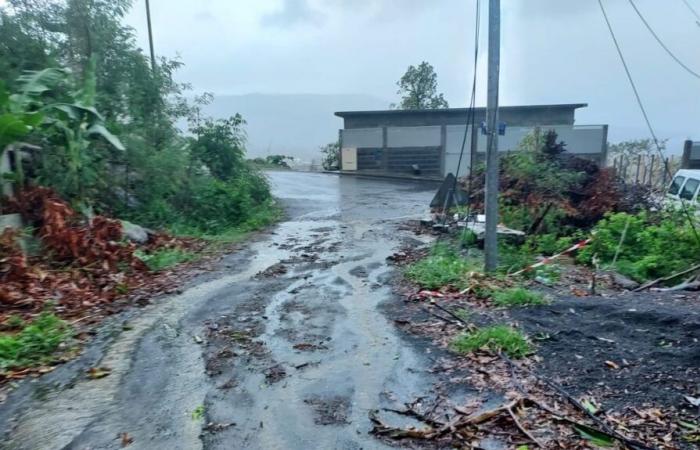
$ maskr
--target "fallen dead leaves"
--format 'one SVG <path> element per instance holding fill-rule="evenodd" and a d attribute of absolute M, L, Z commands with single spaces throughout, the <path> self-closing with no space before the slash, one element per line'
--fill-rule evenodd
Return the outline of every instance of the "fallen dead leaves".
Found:
<path fill-rule="evenodd" d="M 88 369 L 87 374 L 90 379 L 100 379 L 106 377 L 111 374 L 111 369 L 106 367 L 93 367 L 93 368 Z"/>
<path fill-rule="evenodd" d="M 22 214 L 25 223 L 35 230 L 34 240 L 38 250 L 28 255 L 20 246 L 20 232 L 7 228 L 0 233 L 0 324 L 5 323 L 10 316 L 18 316 L 27 321 L 48 308 L 73 326 L 80 324 L 81 329 L 87 329 L 105 316 L 118 311 L 125 306 L 127 299 L 135 300 L 173 291 L 178 288 L 173 271 L 151 272 L 135 254 L 137 246 L 124 239 L 121 221 L 99 216 L 87 219 L 80 216 L 52 191 L 42 187 L 33 187 L 21 193 L 10 205 L 11 210 Z M 161 233 L 151 234 L 148 242 L 138 248 L 147 252 L 165 248 L 183 248 L 193 251 L 202 250 L 204 243 L 190 239 L 180 239 Z M 28 368 L 14 367 L 0 372 L 0 382 L 39 374 L 53 369 L 49 367 Z M 76 352 L 66 352 L 66 357 L 74 356 Z M 60 363 L 65 359 L 60 355 L 55 362 Z M 90 338 L 83 334 L 78 341 Z"/>

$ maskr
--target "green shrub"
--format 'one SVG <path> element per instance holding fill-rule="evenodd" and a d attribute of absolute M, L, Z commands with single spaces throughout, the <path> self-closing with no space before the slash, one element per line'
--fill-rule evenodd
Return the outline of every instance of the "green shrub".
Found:
<path fill-rule="evenodd" d="M 501 291 L 495 292 L 493 296 L 493 303 L 497 306 L 509 307 L 546 304 L 545 298 L 543 294 L 520 287 L 517 287 Z"/>
<path fill-rule="evenodd" d="M 467 353 L 484 348 L 494 352 L 503 352 L 509 356 L 515 358 L 522 358 L 533 352 L 532 346 L 524 335 L 516 329 L 505 325 L 496 325 L 461 334 L 452 343 L 452 348 L 456 351 L 462 353 Z"/>
<path fill-rule="evenodd" d="M 475 232 L 466 228 L 460 232 L 459 238 L 460 242 L 463 247 L 471 247 L 477 244 L 478 240 Z"/>
<path fill-rule="evenodd" d="M 578 253 L 577 261 L 590 264 L 595 254 L 604 266 L 612 263 L 624 230 L 627 225 L 627 232 L 614 268 L 625 275 L 640 281 L 662 277 L 672 274 L 700 261 L 700 251 L 692 229 L 683 213 L 674 209 L 670 209 L 654 213 L 642 212 L 633 215 L 625 213 L 615 213 L 609 214 L 595 226 L 593 242 Z"/>
<path fill-rule="evenodd" d="M 437 243 L 432 249 L 431 254 L 424 258 L 410 265 L 406 270 L 405 274 L 407 278 L 418 284 L 422 287 L 430 289 L 437 289 L 446 286 L 453 286 L 459 289 L 466 287 L 466 276 L 468 272 L 478 270 L 479 266 L 474 262 L 466 259 L 461 256 L 453 249 L 444 243 Z"/>
<path fill-rule="evenodd" d="M 58 350 L 60 345 L 72 336 L 72 330 L 68 324 L 51 313 L 43 313 L 19 332 L 13 335 L 0 336 L 0 370 L 4 370 L 9 368 L 35 366 L 52 362 L 54 353 Z"/>
<path fill-rule="evenodd" d="M 504 273 L 510 273 L 522 269 L 536 261 L 535 257 L 536 253 L 528 242 L 520 246 L 501 242 L 499 242 L 499 272 Z"/>
<path fill-rule="evenodd" d="M 135 252 L 136 256 L 146 264 L 151 271 L 159 271 L 176 265 L 180 263 L 193 260 L 196 257 L 194 253 L 178 248 L 170 248 L 168 249 L 161 249 L 151 253 L 146 253 L 139 251 Z"/>

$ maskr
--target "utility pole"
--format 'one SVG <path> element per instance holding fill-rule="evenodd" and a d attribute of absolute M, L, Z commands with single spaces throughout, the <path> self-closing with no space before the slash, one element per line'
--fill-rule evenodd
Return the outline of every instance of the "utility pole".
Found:
<path fill-rule="evenodd" d="M 498 111 L 499 89 L 500 53 L 500 0 L 489 0 L 489 33 L 488 56 L 487 103 L 487 134 L 485 204 L 486 223 L 485 228 L 485 271 L 490 272 L 496 270 L 498 263 L 498 248 L 497 235 L 498 213 L 499 170 L 498 151 Z"/>
<path fill-rule="evenodd" d="M 151 18 L 150 9 L 150 5 L 149 0 L 145 0 L 147 19 L 148 33 L 150 53 L 152 72 L 155 73 L 156 69 L 156 63 L 155 59 L 153 39 L 152 32 Z"/>

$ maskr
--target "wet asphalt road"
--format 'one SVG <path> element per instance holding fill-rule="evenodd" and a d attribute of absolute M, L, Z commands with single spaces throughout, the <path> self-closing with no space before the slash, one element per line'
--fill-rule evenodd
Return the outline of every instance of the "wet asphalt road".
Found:
<path fill-rule="evenodd" d="M 422 353 L 397 334 L 390 320 L 381 312 L 383 303 L 395 301 L 387 284 L 391 271 L 385 259 L 410 237 L 397 226 L 404 220 L 424 216 L 435 188 L 431 185 L 292 172 L 270 173 L 274 191 L 287 211 L 288 219 L 235 253 L 224 258 L 215 274 L 195 284 L 179 295 L 161 300 L 108 321 L 93 345 L 80 358 L 33 383 L 25 383 L 0 406 L 1 449 L 122 449 L 121 433 L 127 433 L 133 449 L 380 449 L 384 446 L 370 435 L 369 410 L 409 401 L 430 389 L 431 380 L 426 371 L 429 363 Z M 95 381 L 84 377 L 86 367 L 108 366 L 111 375 Z"/>

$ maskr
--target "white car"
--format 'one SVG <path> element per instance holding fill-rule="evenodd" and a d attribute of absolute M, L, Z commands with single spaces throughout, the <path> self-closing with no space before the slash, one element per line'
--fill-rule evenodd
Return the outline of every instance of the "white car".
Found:
<path fill-rule="evenodd" d="M 693 206 L 700 205 L 699 195 L 700 189 L 700 169 L 682 169 L 677 171 L 670 185 L 666 196 L 671 201 L 680 203 L 681 199 L 686 201 L 686 204 Z"/>

